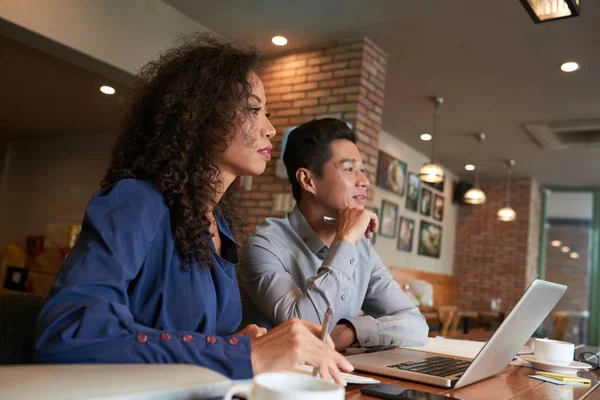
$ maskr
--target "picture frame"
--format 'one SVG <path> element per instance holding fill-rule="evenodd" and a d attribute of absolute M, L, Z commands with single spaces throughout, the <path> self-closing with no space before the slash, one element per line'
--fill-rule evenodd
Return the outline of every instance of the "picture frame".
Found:
<path fill-rule="evenodd" d="M 401 251 L 408 252 L 412 252 L 412 247 L 414 234 L 415 220 L 404 217 L 401 217 L 400 219 L 397 244 L 397 249 Z"/>
<path fill-rule="evenodd" d="M 384 237 L 395 238 L 398 216 L 398 211 L 399 207 L 398 204 L 386 200 L 382 200 L 381 211 L 381 217 L 379 227 L 379 234 Z"/>
<path fill-rule="evenodd" d="M 436 194 L 434 197 L 433 201 L 432 212 L 432 218 L 438 221 L 442 221 L 443 220 L 444 212 L 444 197 Z"/>
<path fill-rule="evenodd" d="M 410 172 L 408 173 L 406 194 L 405 209 L 416 212 L 417 212 L 419 207 L 419 197 L 422 184 L 420 179 L 417 174 Z"/>
<path fill-rule="evenodd" d="M 376 177 L 376 185 L 394 193 L 402 197 L 404 194 L 404 189 L 407 169 L 407 165 L 405 162 L 401 161 L 382 151 L 379 151 L 378 162 Z"/>
<path fill-rule="evenodd" d="M 439 225 L 422 220 L 420 221 L 418 254 L 424 256 L 435 258 L 440 258 L 442 238 L 443 228 Z"/>
<path fill-rule="evenodd" d="M 443 193 L 444 192 L 445 184 L 445 177 L 441 182 L 437 183 L 432 183 L 424 182 L 424 185 L 426 185 L 438 191 Z"/>
<path fill-rule="evenodd" d="M 430 190 L 424 187 L 422 187 L 421 191 L 421 195 L 419 203 L 419 209 L 421 214 L 425 216 L 431 216 L 431 208 L 433 192 Z"/>
<path fill-rule="evenodd" d="M 365 209 L 372 211 L 378 218 L 379 220 L 379 211 L 377 207 L 365 207 Z M 377 232 L 373 232 L 372 236 L 371 237 L 371 243 L 373 246 L 376 242 L 377 234 Z"/>

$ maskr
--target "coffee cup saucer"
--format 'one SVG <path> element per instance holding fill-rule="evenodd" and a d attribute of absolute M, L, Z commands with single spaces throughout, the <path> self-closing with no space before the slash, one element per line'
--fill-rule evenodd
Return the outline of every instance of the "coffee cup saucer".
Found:
<path fill-rule="evenodd" d="M 590 369 L 591 367 L 589 364 L 581 362 L 575 361 L 565 362 L 545 360 L 539 360 L 533 355 L 519 355 L 518 357 L 532 364 L 535 369 L 551 372 L 566 374 L 576 375 L 578 371 Z"/>

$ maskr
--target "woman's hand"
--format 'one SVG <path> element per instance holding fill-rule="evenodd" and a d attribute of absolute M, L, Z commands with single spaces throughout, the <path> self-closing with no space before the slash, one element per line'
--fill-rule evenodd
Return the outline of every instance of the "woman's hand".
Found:
<path fill-rule="evenodd" d="M 278 326 L 266 334 L 251 341 L 251 358 L 254 374 L 270 371 L 281 371 L 289 369 L 295 366 L 307 364 L 317 368 L 322 378 L 328 380 L 331 376 L 339 385 L 346 386 L 340 371 L 351 372 L 354 368 L 343 356 L 334 350 L 334 344 L 329 334 L 326 343 L 322 342 L 319 337 L 321 330 L 321 325 L 297 319 L 291 319 Z"/>
<path fill-rule="evenodd" d="M 250 324 L 234 334 L 234 335 L 241 336 L 247 336 L 249 337 L 251 341 L 267 333 L 267 330 L 254 324 Z"/>

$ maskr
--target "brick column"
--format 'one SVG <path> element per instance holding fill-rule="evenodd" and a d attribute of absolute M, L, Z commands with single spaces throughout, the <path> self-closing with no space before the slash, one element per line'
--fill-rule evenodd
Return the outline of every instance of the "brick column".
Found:
<path fill-rule="evenodd" d="M 505 179 L 481 181 L 481 189 L 486 193 L 487 201 L 483 206 L 461 205 L 458 211 L 454 268 L 454 273 L 458 283 L 459 308 L 471 310 L 490 310 L 490 299 L 500 297 L 502 301 L 501 310 L 511 309 L 516 303 L 526 288 L 537 276 L 537 267 L 542 196 L 539 184 L 533 179 L 519 179 L 511 186 L 511 205 L 517 214 L 517 220 L 510 222 L 497 221 L 496 212 L 504 206 L 505 190 Z"/>
<path fill-rule="evenodd" d="M 246 231 L 253 231 L 255 226 L 271 215 L 274 194 L 292 192 L 287 179 L 278 178 L 275 174 L 275 162 L 280 156 L 282 132 L 288 128 L 316 118 L 332 117 L 343 120 L 352 124 L 359 140 L 358 146 L 361 152 L 369 178 L 374 182 L 377 164 L 379 137 L 382 121 L 387 55 L 370 40 L 364 38 L 359 40 L 342 42 L 321 48 L 297 51 L 291 54 L 266 60 L 259 74 L 264 84 L 271 115 L 271 121 L 278 133 L 273 140 L 272 160 L 268 165 L 264 174 L 253 179 L 252 189 L 243 196 L 243 206 L 247 220 Z M 369 194 L 369 203 L 372 199 L 373 190 Z"/>

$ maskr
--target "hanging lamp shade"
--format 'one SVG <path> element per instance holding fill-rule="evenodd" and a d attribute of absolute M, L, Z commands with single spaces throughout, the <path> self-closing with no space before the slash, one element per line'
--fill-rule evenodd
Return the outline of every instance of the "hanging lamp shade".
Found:
<path fill-rule="evenodd" d="M 470 204 L 477 205 L 484 204 L 486 201 L 486 196 L 484 192 L 478 187 L 473 187 L 466 192 L 464 196 L 464 202 Z"/>
<path fill-rule="evenodd" d="M 498 220 L 505 222 L 515 221 L 516 217 L 516 213 L 510 206 L 510 178 L 512 173 L 512 169 L 515 164 L 515 160 L 511 159 L 507 163 L 508 167 L 507 176 L 506 189 L 505 202 L 505 206 L 497 211 L 497 216 Z"/>
<path fill-rule="evenodd" d="M 470 189 L 464 194 L 463 201 L 468 204 L 476 205 L 480 205 L 486 203 L 486 196 L 484 192 L 480 189 L 479 184 L 478 178 L 479 170 L 479 165 L 476 166 L 475 173 L 475 179 L 474 186 Z M 487 138 L 486 133 L 480 133 L 476 135 L 478 141 L 477 146 L 477 158 L 479 159 L 480 150 L 481 142 Z"/>
<path fill-rule="evenodd" d="M 430 162 L 424 164 L 419 171 L 419 177 L 421 181 L 428 183 L 439 183 L 444 181 L 444 172 L 441 166 L 434 162 L 435 150 L 435 144 L 437 137 L 437 120 L 440 106 L 445 100 L 441 97 L 434 97 L 433 100 L 435 108 L 434 109 L 433 124 L 431 146 Z"/>
<path fill-rule="evenodd" d="M 421 181 L 429 183 L 441 183 L 444 179 L 444 172 L 442 168 L 437 164 L 433 162 L 425 163 L 421 168 L 419 172 L 419 177 Z"/>
<path fill-rule="evenodd" d="M 505 222 L 515 221 L 516 217 L 516 213 L 512 208 L 508 206 L 509 207 L 504 207 L 498 210 L 497 215 L 498 220 Z"/>

